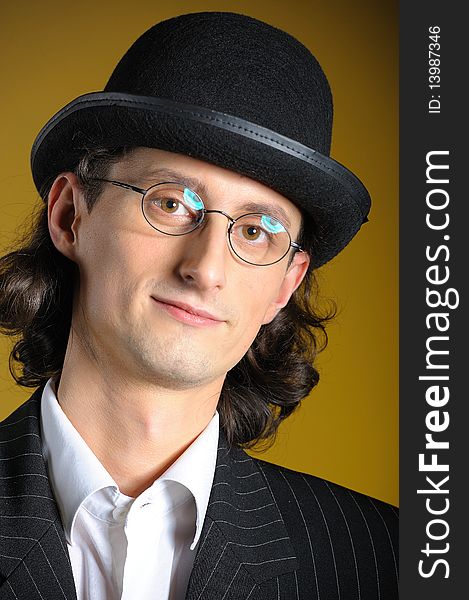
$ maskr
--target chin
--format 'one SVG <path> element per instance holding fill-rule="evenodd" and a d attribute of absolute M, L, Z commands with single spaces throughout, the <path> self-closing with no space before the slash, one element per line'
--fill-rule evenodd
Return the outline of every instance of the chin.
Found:
<path fill-rule="evenodd" d="M 199 354 L 197 360 L 188 361 L 187 357 L 191 355 L 190 343 L 183 350 L 176 351 L 175 347 L 170 348 L 154 347 L 145 349 L 140 345 L 136 353 L 134 349 L 132 360 L 138 372 L 138 376 L 152 384 L 170 389 L 186 389 L 203 384 L 216 378 L 215 373 L 211 370 L 212 362 L 206 355 L 201 359 Z"/>

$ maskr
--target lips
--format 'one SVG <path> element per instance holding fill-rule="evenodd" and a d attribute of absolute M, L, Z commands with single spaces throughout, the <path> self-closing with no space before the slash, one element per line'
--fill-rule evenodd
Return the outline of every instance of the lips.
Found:
<path fill-rule="evenodd" d="M 152 299 L 164 309 L 179 320 L 198 325 L 206 325 L 222 323 L 224 320 L 205 310 L 186 303 L 170 299 L 159 298 L 152 296 Z"/>

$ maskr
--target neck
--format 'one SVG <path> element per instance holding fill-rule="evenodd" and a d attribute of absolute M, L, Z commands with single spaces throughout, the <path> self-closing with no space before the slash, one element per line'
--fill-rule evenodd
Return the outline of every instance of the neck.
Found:
<path fill-rule="evenodd" d="M 202 387 L 186 390 L 169 390 L 141 379 L 124 376 L 110 364 L 98 366 L 78 343 L 69 343 L 60 380 L 57 385 L 57 397 L 62 410 L 115 481 L 124 494 L 135 497 L 148 487 L 178 458 L 206 427 L 214 415 L 223 381 L 216 381 Z"/>

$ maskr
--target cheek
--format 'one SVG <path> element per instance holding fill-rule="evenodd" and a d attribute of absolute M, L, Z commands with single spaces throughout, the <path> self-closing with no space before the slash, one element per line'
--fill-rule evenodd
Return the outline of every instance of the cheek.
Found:
<path fill-rule="evenodd" d="M 83 300 L 92 306 L 100 305 L 102 310 L 106 312 L 115 306 L 123 303 L 131 288 L 135 287 L 140 272 L 145 271 L 144 258 L 149 262 L 149 256 L 148 252 L 139 251 L 139 245 L 122 235 L 113 235 L 106 231 L 97 230 L 83 239 L 79 263 L 80 273 L 80 292 Z"/>
<path fill-rule="evenodd" d="M 275 316 L 275 301 L 279 295 L 280 286 L 278 279 L 273 277 L 263 278 L 258 277 L 256 282 L 250 281 L 244 285 L 240 285 L 237 289 L 238 309 L 238 313 L 240 317 L 239 338 L 243 340 L 245 346 L 245 350 L 247 350 L 256 336 L 261 326 Z"/>

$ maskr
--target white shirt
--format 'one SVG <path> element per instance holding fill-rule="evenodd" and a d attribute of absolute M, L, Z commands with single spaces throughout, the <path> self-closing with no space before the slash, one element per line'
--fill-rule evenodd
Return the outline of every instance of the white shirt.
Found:
<path fill-rule="evenodd" d="M 177 460 L 148 488 L 135 499 L 121 493 L 117 485 L 64 413 L 57 400 L 53 382 L 49 380 L 42 394 L 41 411 L 41 429 L 44 453 L 54 494 L 57 501 L 64 529 L 76 587 L 78 600 L 180 600 L 184 598 L 207 507 L 215 470 L 219 429 L 218 411 L 203 431 Z"/>

